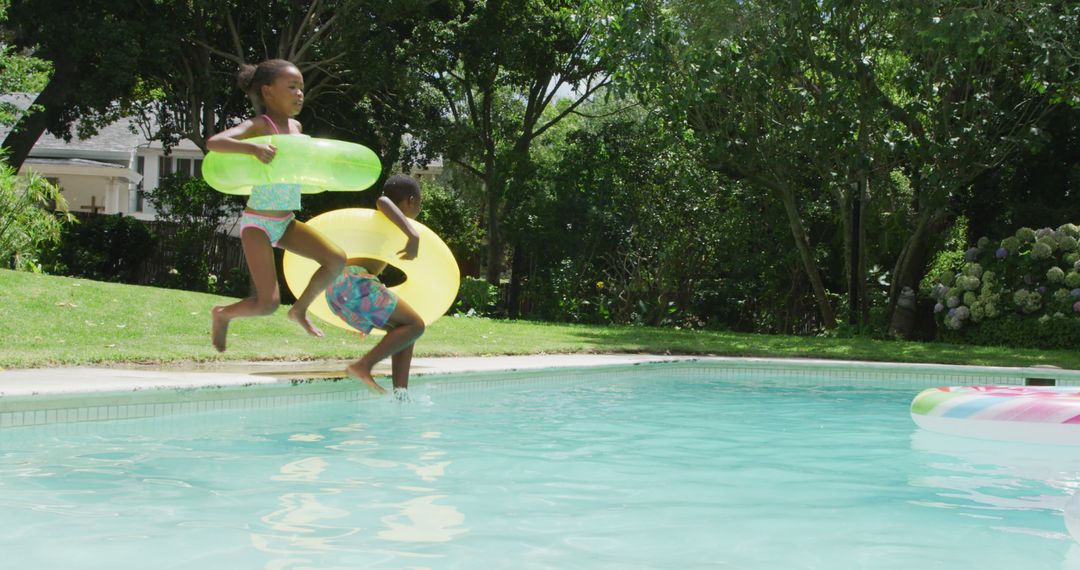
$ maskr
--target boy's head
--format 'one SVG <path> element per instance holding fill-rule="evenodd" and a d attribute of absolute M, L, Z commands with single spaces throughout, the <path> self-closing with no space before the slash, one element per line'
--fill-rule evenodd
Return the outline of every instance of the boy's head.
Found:
<path fill-rule="evenodd" d="M 419 213 L 421 205 L 421 189 L 419 184 L 410 176 L 400 174 L 389 177 L 385 182 L 383 188 L 383 194 L 387 197 L 409 218 L 415 218 Z"/>

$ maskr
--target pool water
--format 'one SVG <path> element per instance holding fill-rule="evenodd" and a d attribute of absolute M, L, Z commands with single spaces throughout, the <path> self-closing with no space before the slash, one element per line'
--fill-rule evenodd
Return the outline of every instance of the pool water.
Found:
<path fill-rule="evenodd" d="M 441 390 L 437 381 L 418 388 L 411 405 L 379 400 L 0 430 L 0 568 L 788 568 L 1080 568 L 1080 546 L 1067 534 L 1061 510 L 1080 481 L 1080 453 L 1070 449 L 975 441 L 921 432 L 909 419 L 908 404 L 919 388 L 784 387 L 757 378 L 737 381 L 696 377 L 658 368 L 655 374 L 549 384 L 501 382 L 479 391 Z"/>

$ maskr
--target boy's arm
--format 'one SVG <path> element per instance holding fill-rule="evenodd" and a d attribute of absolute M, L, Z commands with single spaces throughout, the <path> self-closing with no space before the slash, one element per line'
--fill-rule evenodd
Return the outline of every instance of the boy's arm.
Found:
<path fill-rule="evenodd" d="M 389 219 L 407 236 L 408 240 L 405 248 L 398 252 L 401 259 L 410 260 L 415 258 L 418 253 L 419 239 L 419 235 L 408 219 L 392 200 L 385 196 L 381 196 L 377 201 L 377 209 L 381 212 Z"/>
<path fill-rule="evenodd" d="M 265 163 L 269 163 L 276 153 L 276 148 L 269 144 L 257 144 L 242 139 L 250 138 L 261 135 L 259 127 L 253 119 L 249 119 L 238 125 L 214 135 L 207 140 L 207 150 L 211 151 L 229 153 L 241 153 L 252 154 Z"/>

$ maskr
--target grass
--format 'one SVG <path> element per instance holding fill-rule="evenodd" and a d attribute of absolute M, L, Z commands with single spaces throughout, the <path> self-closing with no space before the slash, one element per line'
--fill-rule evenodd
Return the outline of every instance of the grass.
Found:
<path fill-rule="evenodd" d="M 303 360 L 355 358 L 371 344 L 354 333 L 327 326 L 325 338 L 312 338 L 286 319 L 284 308 L 272 317 L 237 320 L 230 327 L 228 352 L 219 355 L 209 344 L 209 308 L 233 299 L 205 294 L 0 270 L 0 367 L 33 367 L 96 364 L 202 362 L 240 360 Z M 784 358 L 801 357 L 883 361 L 1008 366 L 1054 365 L 1069 369 L 1080 369 L 1080 352 L 983 347 L 852 338 L 803 337 L 614 326 L 594 326 L 448 317 L 433 324 L 417 345 L 416 356 L 578 353 L 619 353 L 698 354 Z"/>

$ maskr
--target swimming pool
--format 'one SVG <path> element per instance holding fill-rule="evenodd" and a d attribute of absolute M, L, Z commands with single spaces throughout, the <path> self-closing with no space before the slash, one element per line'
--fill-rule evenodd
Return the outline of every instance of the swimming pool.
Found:
<path fill-rule="evenodd" d="M 1057 448 L 974 441 L 922 432 L 909 419 L 908 406 L 917 388 L 900 385 L 882 388 L 737 375 L 718 376 L 705 370 L 658 366 L 643 370 L 520 381 L 431 381 L 417 387 L 412 405 L 379 400 L 345 401 L 0 430 L 0 567 L 25 568 L 597 568 L 1080 568 L 1080 547 L 1066 533 L 1061 511 L 1080 478 L 1080 455 Z"/>

